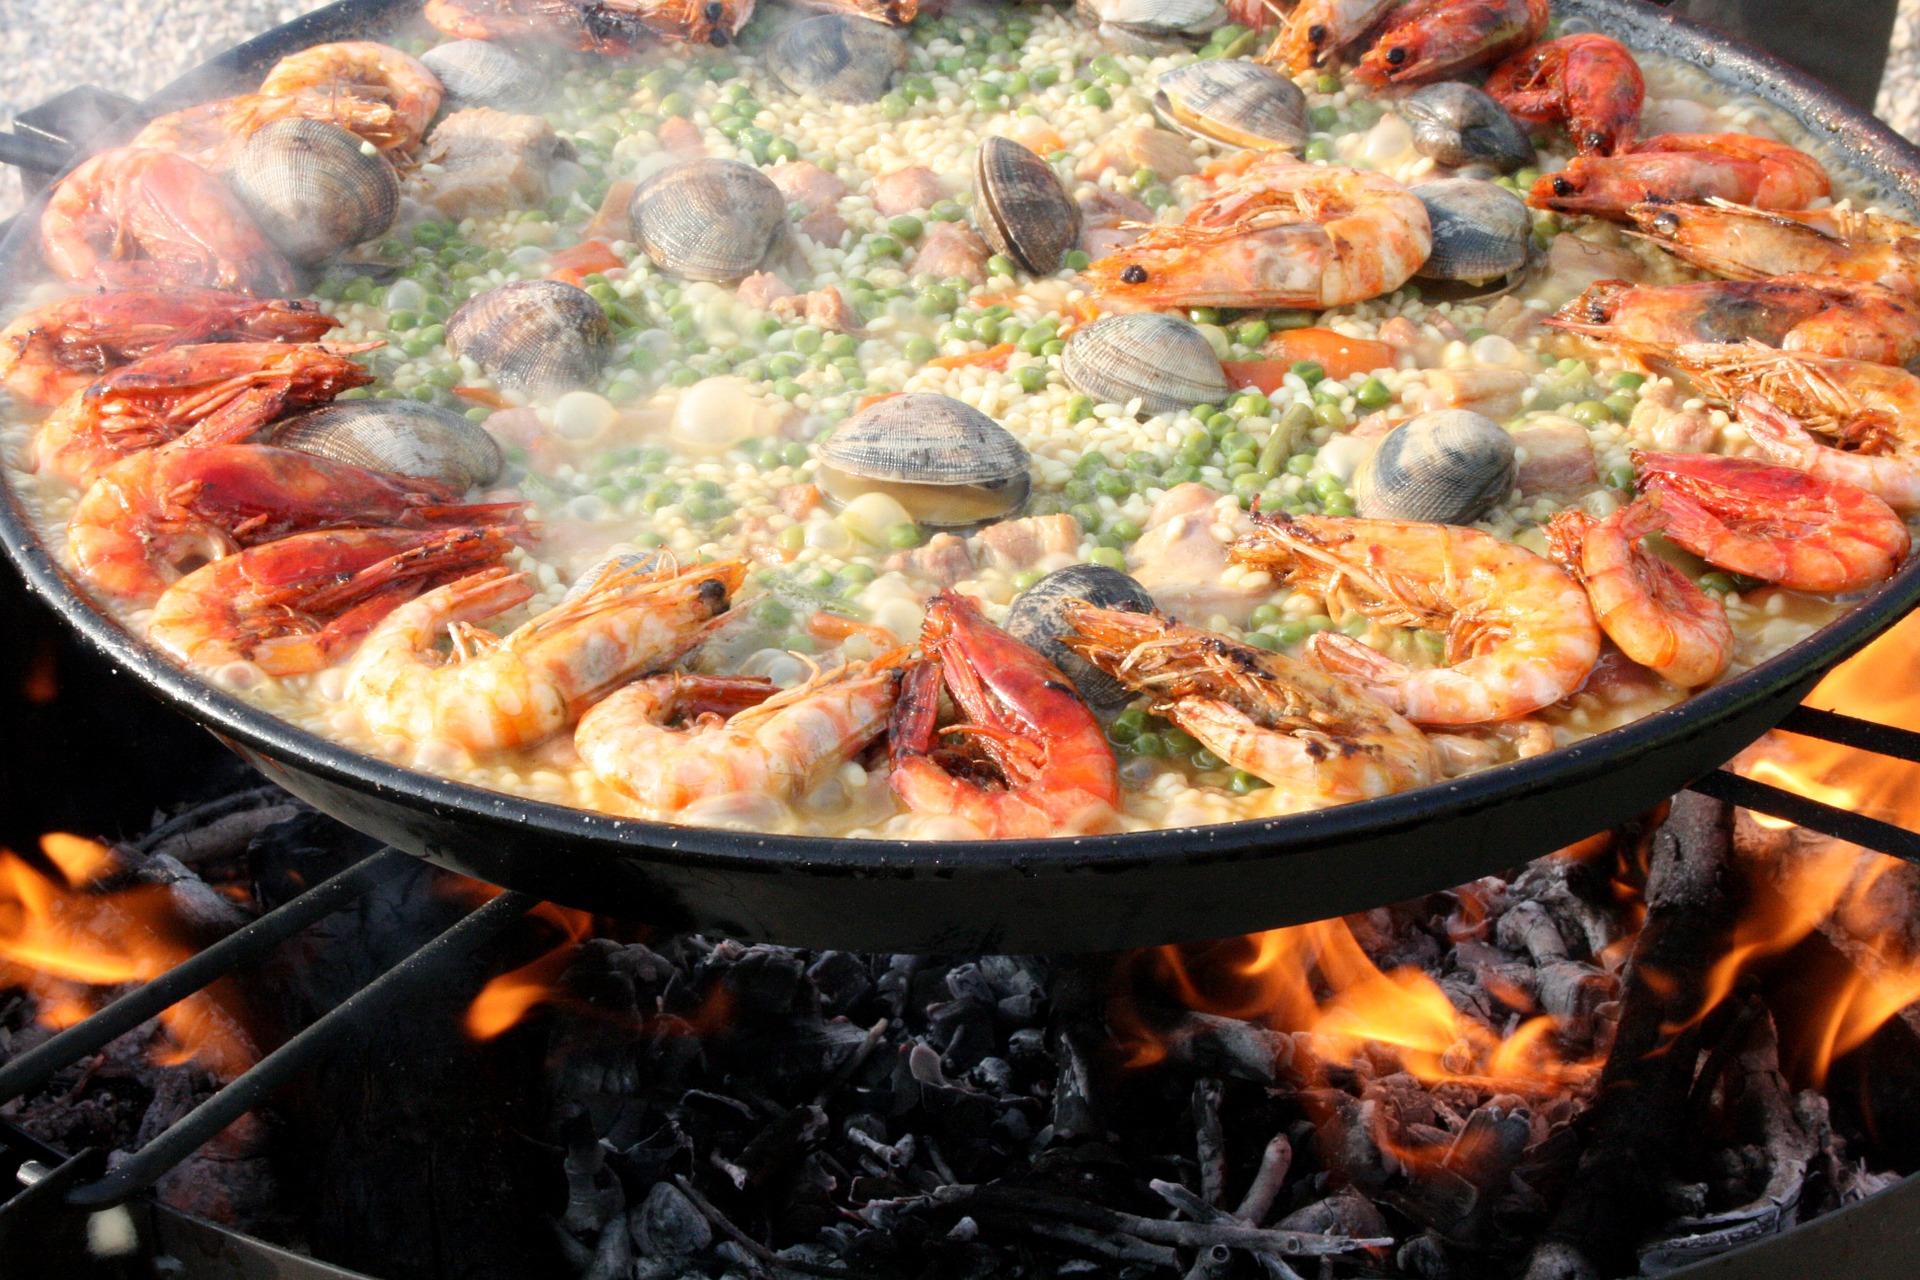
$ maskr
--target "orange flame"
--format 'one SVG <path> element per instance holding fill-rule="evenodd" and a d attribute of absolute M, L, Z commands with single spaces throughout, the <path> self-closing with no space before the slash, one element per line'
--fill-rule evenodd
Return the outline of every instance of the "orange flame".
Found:
<path fill-rule="evenodd" d="M 465 1029 L 474 1039 L 484 1041 L 497 1037 L 519 1023 L 530 1011 L 553 998 L 557 983 L 571 959 L 573 946 L 588 935 L 593 921 L 588 913 L 543 903 L 531 914 L 556 927 L 563 936 L 555 946 L 530 962 L 490 980 L 471 1003 L 466 1014 Z"/>
<path fill-rule="evenodd" d="M 144 886 L 101 892 L 96 884 L 120 866 L 113 852 L 99 842 L 55 832 L 42 838 L 41 849 L 60 874 L 57 881 L 12 852 L 0 849 L 0 984 L 25 987 L 36 999 L 38 1017 L 47 1025 L 62 1029 L 88 1016 L 101 1003 L 98 988 L 150 980 L 188 958 L 195 951 L 164 887 Z M 162 1012 L 161 1021 L 168 1043 L 155 1043 L 153 1056 L 167 1066 L 193 1060 L 228 1078 L 249 1067 L 257 1056 L 250 1037 L 217 1001 L 203 993 Z"/>

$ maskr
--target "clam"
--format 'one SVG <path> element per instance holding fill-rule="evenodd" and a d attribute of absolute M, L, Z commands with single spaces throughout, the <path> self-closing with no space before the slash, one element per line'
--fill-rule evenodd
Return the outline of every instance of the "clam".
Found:
<path fill-rule="evenodd" d="M 1078 243 L 1081 227 L 1079 210 L 1048 163 L 1025 147 L 1004 137 L 991 136 L 981 144 L 975 161 L 973 220 L 989 244 L 1031 274 L 1044 275 L 1057 271 L 1065 254 Z"/>
<path fill-rule="evenodd" d="M 1220 0 L 1077 0 L 1076 7 L 1095 24 L 1100 40 L 1118 52 L 1155 56 L 1180 51 L 1229 21 L 1229 13 Z"/>
<path fill-rule="evenodd" d="M 1493 420 L 1467 410 L 1444 410 L 1416 416 L 1388 433 L 1357 470 L 1352 487 L 1357 512 L 1364 517 L 1452 524 L 1470 524 L 1507 496 L 1516 483 L 1517 465 L 1513 437 Z"/>
<path fill-rule="evenodd" d="M 574 600 L 591 590 L 607 576 L 627 573 L 631 571 L 648 572 L 659 564 L 663 553 L 658 550 L 647 550 L 625 542 L 614 545 L 577 575 L 562 598 L 562 603 Z"/>
<path fill-rule="evenodd" d="M 335 124 L 315 119 L 289 118 L 271 122 L 254 132 L 237 150 L 224 172 L 226 182 L 263 233 L 292 261 L 313 265 L 389 230 L 398 214 L 399 181 L 389 163 L 358 137 Z"/>
<path fill-rule="evenodd" d="M 378 471 L 437 480 L 463 491 L 493 482 L 504 464 L 499 446 L 487 431 L 448 409 L 410 400 L 367 399 L 341 401 L 296 414 L 280 422 L 272 431 L 271 444 Z"/>
<path fill-rule="evenodd" d="M 1074 331 L 1061 354 L 1061 372 L 1069 385 L 1103 403 L 1125 404 L 1137 398 L 1143 413 L 1153 415 L 1226 400 L 1232 389 L 1210 343 L 1194 324 L 1177 316 L 1140 311 L 1103 317 Z"/>
<path fill-rule="evenodd" d="M 1160 74 L 1153 102 L 1159 116 L 1174 128 L 1198 137 L 1245 148 L 1299 148 L 1308 140 L 1308 105 L 1305 95 L 1292 81 L 1267 66 L 1243 59 L 1193 61 Z"/>
<path fill-rule="evenodd" d="M 896 73 L 908 64 L 908 40 L 901 30 L 865 19 L 837 14 L 824 14 L 798 22 L 783 31 L 766 54 L 771 71 L 789 91 L 798 94 L 812 93 L 830 102 L 856 104 L 876 102 L 886 93 Z"/>
<path fill-rule="evenodd" d="M 1066 602 L 1081 600 L 1102 607 L 1152 611 L 1156 605 L 1143 586 L 1125 573 L 1101 565 L 1079 564 L 1051 572 L 1016 597 L 1004 620 L 1007 631 L 1054 662 L 1071 680 L 1089 705 L 1100 711 L 1116 711 L 1134 696 L 1124 685 L 1069 650 L 1059 638 L 1070 630 L 1061 613 Z"/>
<path fill-rule="evenodd" d="M 448 96 L 450 111 L 473 107 L 487 107 L 510 112 L 522 112 L 534 108 L 546 97 L 549 83 L 535 66 L 498 44 L 486 40 L 466 39 L 442 44 L 422 54 L 420 60 L 439 79 Z"/>
<path fill-rule="evenodd" d="M 703 157 L 677 162 L 641 181 L 627 206 L 633 236 L 660 268 L 690 279 L 729 283 L 753 273 L 768 256 L 785 224 L 788 203 L 771 180 L 756 167 L 737 161 Z"/>
<path fill-rule="evenodd" d="M 937 394 L 911 393 L 889 397 L 847 418 L 819 448 L 815 482 L 828 497 L 845 504 L 867 493 L 882 492 L 897 500 L 918 523 L 933 527 L 964 527 L 999 519 L 1016 511 L 1026 500 L 1030 488 L 1029 455 L 1020 442 L 990 417 L 959 401 Z"/>
<path fill-rule="evenodd" d="M 1484 163 L 1505 174 L 1534 163 L 1536 152 L 1526 133 L 1500 103 L 1478 88 L 1450 80 L 1424 87 L 1401 101 L 1396 109 L 1410 128 L 1416 150 L 1440 164 L 1457 167 Z"/>
<path fill-rule="evenodd" d="M 1528 260 L 1532 231 L 1532 217 L 1525 203 L 1516 195 L 1490 182 L 1467 178 L 1454 178 L 1421 184 L 1411 189 L 1427 208 L 1432 232 L 1432 252 L 1418 274 L 1428 278 L 1479 283 L 1519 270 Z"/>
<path fill-rule="evenodd" d="M 476 296 L 457 309 L 446 323 L 446 341 L 450 353 L 472 357 L 500 386 L 533 394 L 549 394 L 586 386 L 596 379 L 610 354 L 611 338 L 607 317 L 597 302 L 580 288 L 553 280 L 528 280 L 506 284 Z"/>

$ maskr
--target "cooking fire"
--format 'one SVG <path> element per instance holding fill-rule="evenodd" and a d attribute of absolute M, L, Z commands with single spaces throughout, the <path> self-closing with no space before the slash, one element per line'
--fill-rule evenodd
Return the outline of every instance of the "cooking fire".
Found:
<path fill-rule="evenodd" d="M 560 907 L 539 906 L 478 966 L 417 993 L 400 1018 L 359 1027 L 337 1056 L 162 1180 L 160 1199 L 386 1280 L 457 1274 L 561 1277 L 1039 1275 L 1573 1277 L 1662 1274 L 1873 1196 L 1920 1162 L 1920 869 L 1689 793 L 1659 812 L 1512 871 L 1384 909 L 1211 943 L 1090 957 L 864 955 L 645 933 Z M 0 862 L 0 1052 L 13 1057 L 368 852 L 371 845 L 268 787 L 177 814 L 141 841 L 114 846 L 59 833 Z M 0 1116 L 61 1149 L 137 1147 L 339 1001 L 352 975 L 496 893 L 419 865 L 352 912 L 77 1062 Z M 1738 767 L 1846 807 L 1907 821 L 1900 764 L 1774 734 L 1743 755 Z M 1823 684 L 1809 704 L 1898 720 L 1907 708 L 1879 692 L 1920 640 L 1911 621 Z M 418 1176 L 437 1189 L 429 1203 L 378 1203 Z"/>

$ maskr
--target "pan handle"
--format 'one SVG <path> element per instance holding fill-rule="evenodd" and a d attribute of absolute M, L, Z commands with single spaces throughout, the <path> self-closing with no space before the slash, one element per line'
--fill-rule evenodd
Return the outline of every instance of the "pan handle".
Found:
<path fill-rule="evenodd" d="M 28 171 L 51 176 L 60 173 L 72 159 L 72 152 L 67 148 L 47 140 L 22 133 L 0 132 L 0 164 L 10 165 Z"/>

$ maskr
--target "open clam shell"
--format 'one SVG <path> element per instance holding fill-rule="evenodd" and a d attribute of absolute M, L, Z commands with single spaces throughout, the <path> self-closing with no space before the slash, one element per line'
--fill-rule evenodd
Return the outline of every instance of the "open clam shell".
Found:
<path fill-rule="evenodd" d="M 824 14 L 798 22 L 784 30 L 767 51 L 768 66 L 786 88 L 797 94 L 814 94 L 830 102 L 853 104 L 874 103 L 887 92 L 895 75 L 907 65 L 910 44 L 901 30 L 862 18 L 838 14 Z"/>
<path fill-rule="evenodd" d="M 954 529 L 1005 518 L 1023 506 L 1030 490 L 1030 458 L 1024 446 L 992 418 L 957 400 L 937 394 L 911 393 L 888 397 L 845 420 L 819 448 L 815 482 L 828 497 L 844 504 L 865 493 L 880 491 L 892 496 L 923 526 Z"/>
<path fill-rule="evenodd" d="M 1157 114 L 1171 126 L 1191 135 L 1241 148 L 1294 150 L 1304 145 L 1310 136 L 1307 97 L 1292 81 L 1266 65 L 1240 59 L 1197 60 L 1160 74 L 1153 101 Z"/>
<path fill-rule="evenodd" d="M 399 207 L 399 184 L 391 165 L 362 139 L 333 123 L 305 118 L 274 120 L 254 132 L 236 151 L 223 173 L 227 184 L 266 237 L 293 262 L 318 264 L 353 246 L 383 234 L 393 225 Z"/>
<path fill-rule="evenodd" d="M 487 431 L 456 413 L 433 405 L 409 400 L 369 399 L 336 402 L 291 416 L 272 429 L 271 444 L 378 471 L 441 481 L 462 491 L 494 482 L 502 470 L 503 460 L 499 445 Z"/>
<path fill-rule="evenodd" d="M 1003 137 L 991 136 L 981 144 L 975 160 L 973 219 L 987 243 L 1032 275 L 1046 275 L 1058 270 L 1066 253 L 1078 243 L 1081 227 L 1080 211 L 1050 166 L 1026 147 Z"/>
<path fill-rule="evenodd" d="M 1447 524 L 1467 524 L 1483 516 L 1510 493 L 1516 483 L 1517 461 L 1512 436 L 1493 420 L 1467 410 L 1444 410 L 1416 416 L 1388 433 L 1357 469 L 1352 487 L 1357 513 L 1368 518 L 1420 521 Z"/>
<path fill-rule="evenodd" d="M 610 329 L 605 313 L 594 299 L 575 286 L 552 280 L 528 280 L 506 284 L 474 297 L 455 311 L 446 324 L 446 343 L 452 354 L 470 356 L 497 382 L 504 387 L 542 396 L 593 384 L 612 351 Z"/>
<path fill-rule="evenodd" d="M 1422 184 L 1411 189 L 1427 208 L 1432 232 L 1432 252 L 1418 274 L 1427 278 L 1481 283 L 1520 270 L 1528 260 L 1532 235 L 1532 215 L 1520 197 L 1490 182 L 1467 178 L 1452 178 Z"/>
<path fill-rule="evenodd" d="M 1197 327 L 1183 318 L 1159 313 L 1139 312 L 1102 317 L 1074 331 L 1061 354 L 1061 372 L 1069 385 L 1103 403 L 1126 404 L 1138 398 L 1142 412 L 1149 415 L 1185 409 L 1200 404 L 1223 402 L 1231 392 L 1229 381 L 1210 343 Z"/>
<path fill-rule="evenodd" d="M 640 182 L 627 209 L 634 238 L 660 268 L 689 279 L 723 282 L 739 280 L 755 271 L 768 256 L 785 224 L 787 203 L 774 183 L 757 168 L 738 161 L 701 157 L 675 163 Z"/>
<path fill-rule="evenodd" d="M 1070 679 L 1090 706 L 1101 712 L 1115 711 L 1130 702 L 1134 694 L 1124 685 L 1073 652 L 1060 639 L 1070 630 L 1061 613 L 1065 603 L 1078 600 L 1106 608 L 1128 608 L 1151 612 L 1155 607 L 1152 597 L 1135 579 L 1120 571 L 1100 565 L 1079 564 L 1049 573 L 1015 598 L 1004 622 L 1007 631 L 1054 662 Z"/>

